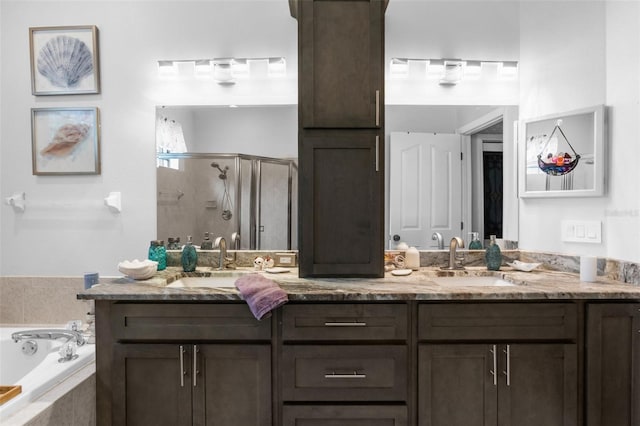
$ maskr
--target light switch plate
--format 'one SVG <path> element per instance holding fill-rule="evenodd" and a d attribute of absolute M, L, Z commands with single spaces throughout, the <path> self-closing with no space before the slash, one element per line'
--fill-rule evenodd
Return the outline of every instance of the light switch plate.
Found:
<path fill-rule="evenodd" d="M 561 223 L 562 237 L 562 241 L 567 242 L 592 243 L 602 243 L 602 223 L 598 221 L 568 220 L 563 220 Z"/>

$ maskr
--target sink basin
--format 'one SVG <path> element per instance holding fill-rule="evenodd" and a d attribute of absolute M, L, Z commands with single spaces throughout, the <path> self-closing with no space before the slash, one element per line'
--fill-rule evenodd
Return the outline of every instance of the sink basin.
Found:
<path fill-rule="evenodd" d="M 434 277 L 429 279 L 439 285 L 453 287 L 504 287 L 515 286 L 517 285 L 498 277 L 486 276 L 453 276 L 449 277 Z"/>
<path fill-rule="evenodd" d="M 167 285 L 168 288 L 235 288 L 235 281 L 240 277 L 247 274 L 247 272 L 232 271 L 234 272 L 220 272 L 213 276 L 205 277 L 183 277 Z"/>

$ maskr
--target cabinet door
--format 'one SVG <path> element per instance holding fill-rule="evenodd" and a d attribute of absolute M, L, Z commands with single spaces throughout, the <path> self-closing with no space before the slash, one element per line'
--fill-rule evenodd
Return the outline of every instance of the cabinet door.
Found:
<path fill-rule="evenodd" d="M 317 131 L 312 134 L 308 133 L 301 137 L 299 149 L 300 165 L 299 207 L 300 239 L 300 276 L 339 276 L 382 277 L 384 273 L 383 255 L 384 209 L 384 162 L 381 136 L 375 131 Z"/>
<path fill-rule="evenodd" d="M 498 425 L 503 426 L 578 426 L 577 357 L 577 344 L 513 344 L 515 345 L 499 345 L 499 376 Z"/>
<path fill-rule="evenodd" d="M 113 372 L 112 394 L 113 404 L 112 416 L 114 425 L 138 426 L 187 426 L 192 424 L 191 379 L 188 362 L 191 358 L 191 346 L 183 346 L 172 344 L 115 344 L 112 368 Z"/>
<path fill-rule="evenodd" d="M 194 376 L 193 387 L 194 426 L 272 426 L 271 371 L 271 345 L 228 345 L 195 345 L 197 372 Z"/>
<path fill-rule="evenodd" d="M 496 346 L 483 344 L 459 345 L 436 345 L 419 345 L 418 384 L 418 425 L 423 426 L 497 426 L 497 377 L 494 373 L 498 364 L 493 352 Z"/>
<path fill-rule="evenodd" d="M 640 426 L 640 304 L 622 303 L 624 304 L 588 304 L 587 309 L 586 368 L 587 426 Z"/>
<path fill-rule="evenodd" d="M 384 6 L 381 0 L 307 0 L 299 2 L 299 53 L 300 57 L 299 82 L 301 105 L 301 128 L 377 128 L 382 123 L 384 70 Z"/>

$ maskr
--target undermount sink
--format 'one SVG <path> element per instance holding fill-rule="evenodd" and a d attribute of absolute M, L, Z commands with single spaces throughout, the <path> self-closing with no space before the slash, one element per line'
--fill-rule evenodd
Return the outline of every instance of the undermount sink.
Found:
<path fill-rule="evenodd" d="M 168 288 L 235 288 L 235 281 L 240 277 L 249 273 L 245 271 L 222 271 L 213 276 L 203 277 L 183 277 L 167 285 Z"/>
<path fill-rule="evenodd" d="M 451 276 L 447 277 L 435 277 L 429 279 L 440 286 L 447 287 L 505 287 L 514 286 L 518 285 L 503 279 L 504 278 L 489 276 Z"/>

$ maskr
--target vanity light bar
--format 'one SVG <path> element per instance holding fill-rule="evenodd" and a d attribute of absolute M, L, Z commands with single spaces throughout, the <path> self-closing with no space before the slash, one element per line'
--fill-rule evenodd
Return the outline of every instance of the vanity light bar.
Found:
<path fill-rule="evenodd" d="M 286 61 L 284 57 L 238 58 L 230 58 L 196 59 L 172 60 L 160 60 L 157 62 L 158 68 L 158 75 L 162 77 L 168 77 L 187 76 L 194 75 L 199 78 L 211 78 L 220 83 L 233 83 L 238 79 L 244 79 L 279 78 L 286 77 Z"/>
<path fill-rule="evenodd" d="M 491 65 L 496 66 L 497 74 L 498 78 L 511 79 L 517 78 L 518 74 L 518 61 L 484 61 L 478 60 L 444 59 L 400 58 L 392 58 L 390 62 L 389 74 L 392 79 L 439 79 L 439 83 L 443 85 L 452 85 L 456 84 L 463 79 L 470 80 L 476 80 L 480 78 L 486 65 Z"/>

